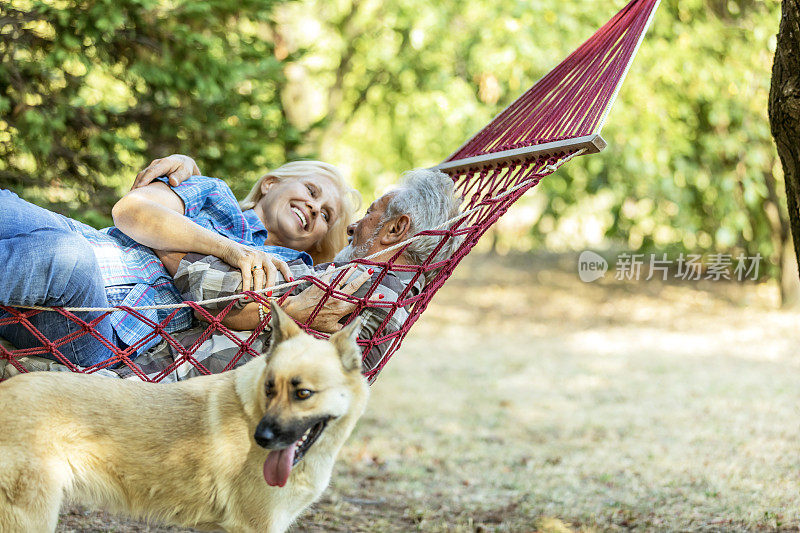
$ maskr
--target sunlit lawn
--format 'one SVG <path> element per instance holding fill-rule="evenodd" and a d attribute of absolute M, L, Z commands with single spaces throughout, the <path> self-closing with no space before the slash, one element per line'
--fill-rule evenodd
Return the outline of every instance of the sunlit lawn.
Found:
<path fill-rule="evenodd" d="M 774 310 L 774 289 L 763 286 L 616 281 L 608 279 L 588 285 L 578 280 L 573 259 L 536 256 L 492 257 L 473 254 L 436 298 L 374 387 L 370 407 L 335 470 L 332 488 L 297 527 L 297 531 L 493 531 L 646 529 L 685 530 L 797 529 L 800 524 L 800 356 L 800 313 Z M 108 527 L 156 531 L 160 529 L 92 516 L 68 517 L 62 531 Z"/>

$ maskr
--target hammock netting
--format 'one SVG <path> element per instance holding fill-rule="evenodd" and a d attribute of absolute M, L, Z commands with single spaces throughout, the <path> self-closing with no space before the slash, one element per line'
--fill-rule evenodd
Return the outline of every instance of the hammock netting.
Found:
<path fill-rule="evenodd" d="M 365 375 L 373 382 L 427 306 L 433 296 L 482 236 L 509 208 L 513 203 L 546 176 L 573 157 L 602 150 L 605 144 L 599 133 L 626 73 L 660 0 L 633 0 L 576 50 L 437 167 L 452 177 L 458 194 L 464 198 L 461 216 L 446 227 L 421 233 L 438 237 L 439 245 L 422 265 L 395 265 L 407 244 L 396 249 L 394 257 L 388 261 L 357 260 L 373 267 L 378 274 L 377 282 L 391 271 L 411 272 L 414 278 L 393 302 L 373 297 L 371 289 L 363 298 L 353 298 L 334 289 L 337 275 L 329 284 L 315 278 L 306 278 L 325 292 L 316 308 L 303 327 L 315 336 L 326 337 L 307 326 L 330 298 L 345 299 L 357 305 L 356 314 L 367 308 L 383 308 L 387 317 L 370 338 L 359 341 L 365 355 L 377 347 L 381 347 L 382 359 Z M 117 307 L 113 312 L 129 312 L 148 325 L 150 333 L 132 346 L 122 350 L 92 328 L 112 311 L 108 311 L 90 322 L 84 322 L 68 308 L 24 309 L 0 306 L 10 314 L 0 320 L 0 325 L 17 324 L 33 333 L 42 344 L 39 348 L 15 349 L 0 345 L 0 360 L 20 372 L 26 372 L 25 357 L 42 356 L 59 361 L 72 371 L 90 373 L 122 363 L 144 381 L 159 381 L 182 365 L 193 365 L 201 375 L 211 373 L 194 356 L 199 346 L 212 335 L 224 334 L 240 347 L 225 369 L 233 368 L 239 360 L 260 355 L 250 345 L 265 329 L 266 320 L 244 339 L 228 330 L 220 321 L 235 304 L 233 299 L 216 317 L 196 302 L 184 302 L 208 321 L 203 334 L 189 346 L 184 346 L 164 330 L 178 309 L 158 324 L 137 312 L 137 308 Z M 92 335 L 107 347 L 111 355 L 106 362 L 88 368 L 79 368 L 65 358 L 59 349 L 82 335 Z M 170 344 L 176 355 L 168 368 L 156 376 L 146 375 L 136 363 L 136 349 L 157 337 Z M 60 313 L 81 327 L 79 331 L 58 339 L 48 339 L 32 326 L 29 318 L 40 312 Z M 461 241 L 453 256 L 436 263 L 433 258 L 453 238 Z M 408 317 L 399 329 L 387 329 L 390 319 L 401 307 L 408 311 Z M 420 293 L 412 293 L 413 282 L 427 274 L 429 279 Z M 266 303 L 265 294 L 249 293 L 253 299 Z"/>

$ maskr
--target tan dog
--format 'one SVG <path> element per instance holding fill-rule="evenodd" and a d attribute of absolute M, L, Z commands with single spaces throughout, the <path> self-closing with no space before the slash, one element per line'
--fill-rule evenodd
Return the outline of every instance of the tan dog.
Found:
<path fill-rule="evenodd" d="M 52 531 L 56 526 L 59 509 L 65 496 L 71 501 L 154 520 L 191 527 L 235 531 L 284 531 L 308 505 L 318 498 L 330 480 L 334 459 L 365 408 L 369 391 L 361 372 L 360 352 L 355 342 L 359 320 L 332 336 L 329 343 L 307 335 L 276 306 L 272 306 L 272 351 L 233 371 L 168 385 L 125 381 L 68 373 L 29 373 L 0 383 L 0 529 L 3 533 Z"/>

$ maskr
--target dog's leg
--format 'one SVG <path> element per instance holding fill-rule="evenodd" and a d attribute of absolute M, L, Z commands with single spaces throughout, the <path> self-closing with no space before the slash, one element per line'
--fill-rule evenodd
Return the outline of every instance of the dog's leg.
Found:
<path fill-rule="evenodd" d="M 295 520 L 303 508 L 293 504 L 291 499 L 283 500 L 279 494 L 271 497 L 264 497 L 252 501 L 260 501 L 262 506 L 239 506 L 234 503 L 229 510 L 225 520 L 219 524 L 224 530 L 239 533 L 285 533 Z"/>
<path fill-rule="evenodd" d="M 272 511 L 264 522 L 267 533 L 285 533 L 292 525 L 307 506 L 311 503 L 311 499 L 291 497 L 287 499 L 278 497 L 279 504 Z"/>
<path fill-rule="evenodd" d="M 300 514 L 299 512 L 292 514 L 285 514 L 281 516 L 274 516 L 268 525 L 267 530 L 268 533 L 282 533 L 286 532 L 289 528 L 295 521 L 296 517 Z"/>
<path fill-rule="evenodd" d="M 36 468 L 30 464 L 23 466 L 13 465 L 10 469 L 4 460 L 3 468 L 0 472 L 0 531 L 12 533 L 54 531 L 58 521 L 58 515 L 63 496 L 63 486 L 47 469 Z"/>

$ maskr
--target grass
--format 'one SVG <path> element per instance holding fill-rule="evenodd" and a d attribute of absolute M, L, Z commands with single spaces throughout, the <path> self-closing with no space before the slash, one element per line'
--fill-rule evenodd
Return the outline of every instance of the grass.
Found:
<path fill-rule="evenodd" d="M 587 285 L 578 280 L 574 258 L 525 255 L 502 257 L 473 254 L 441 291 L 374 386 L 368 411 L 338 461 L 331 486 L 321 501 L 297 524 L 296 531 L 514 531 L 699 530 L 703 531 L 796 530 L 800 527 L 800 402 L 799 313 L 775 310 L 775 287 L 724 283 L 619 282 L 609 278 Z M 78 512 L 64 517 L 60 531 L 94 530 L 90 522 L 120 531 L 163 531 L 167 529 Z"/>

